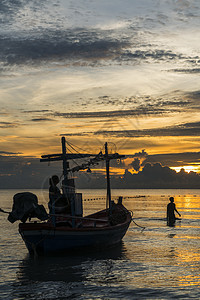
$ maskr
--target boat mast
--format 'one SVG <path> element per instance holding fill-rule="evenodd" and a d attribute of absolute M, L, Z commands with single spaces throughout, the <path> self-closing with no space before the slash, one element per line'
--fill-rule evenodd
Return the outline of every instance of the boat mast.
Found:
<path fill-rule="evenodd" d="M 108 146 L 106 141 L 105 145 L 105 149 L 106 165 L 106 170 L 107 186 L 107 195 L 106 204 L 106 208 L 110 208 L 108 209 L 111 210 L 111 196 L 110 181 L 109 166 L 110 159 L 108 153 Z"/>
<path fill-rule="evenodd" d="M 71 214 L 73 218 L 75 216 L 75 198 L 76 196 L 74 191 L 72 194 L 71 189 L 71 188 L 69 185 L 68 171 L 69 167 L 69 162 L 67 161 L 66 144 L 65 137 L 62 137 L 61 141 L 62 143 L 62 149 L 63 167 L 63 174 L 64 178 L 62 182 L 62 187 L 63 193 L 68 200 L 70 201 L 71 205 Z M 75 223 L 74 219 L 72 219 L 72 225 L 73 229 L 75 227 Z"/>
<path fill-rule="evenodd" d="M 68 185 L 67 179 L 68 181 L 68 172 L 69 164 L 67 160 L 66 150 L 66 146 L 65 137 L 62 137 L 61 142 L 62 140 L 62 152 L 63 168 L 63 173 L 64 177 L 63 184 L 63 192 L 67 197 L 68 190 L 67 183 Z"/>

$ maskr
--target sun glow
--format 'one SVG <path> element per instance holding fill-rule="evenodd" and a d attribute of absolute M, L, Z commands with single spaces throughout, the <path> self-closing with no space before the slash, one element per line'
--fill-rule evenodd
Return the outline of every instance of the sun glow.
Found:
<path fill-rule="evenodd" d="M 188 166 L 184 166 L 176 167 L 172 167 L 170 168 L 176 171 L 176 172 L 180 172 L 182 168 L 183 170 L 184 168 L 184 171 L 188 173 L 193 172 L 200 173 L 200 165 L 192 165 Z"/>

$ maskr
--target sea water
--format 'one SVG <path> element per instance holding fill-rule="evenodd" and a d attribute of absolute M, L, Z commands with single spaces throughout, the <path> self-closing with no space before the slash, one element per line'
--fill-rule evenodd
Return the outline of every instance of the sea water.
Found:
<path fill-rule="evenodd" d="M 97 252 L 92 251 L 71 253 L 64 255 L 51 255 L 44 257 L 30 257 L 24 244 L 18 232 L 18 222 L 12 224 L 7 221 L 7 215 L 0 212 L 0 299 L 24 300 L 41 299 L 48 300 L 63 299 L 200 299 L 200 190 L 113 190 L 112 194 L 115 201 L 118 196 L 123 196 L 124 205 L 133 212 L 134 221 L 140 226 L 145 226 L 145 231 L 132 222 L 128 231 L 121 244 L 105 251 Z M 85 215 L 97 210 L 105 208 L 105 190 L 82 190 L 84 201 L 83 200 Z M 181 215 L 181 220 L 177 220 L 175 227 L 168 227 L 166 223 L 166 208 L 170 196 L 174 196 L 177 208 Z M 0 190 L 0 207 L 8 212 L 11 208 L 13 195 L 20 191 L 12 190 Z M 32 190 L 38 196 L 40 204 L 44 204 L 47 209 L 48 191 Z"/>

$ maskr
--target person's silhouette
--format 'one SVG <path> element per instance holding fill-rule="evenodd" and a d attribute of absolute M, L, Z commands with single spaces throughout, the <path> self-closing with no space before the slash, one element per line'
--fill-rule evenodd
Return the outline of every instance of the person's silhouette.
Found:
<path fill-rule="evenodd" d="M 167 225 L 169 226 L 173 226 L 175 223 L 176 218 L 175 216 L 175 212 L 177 212 L 180 217 L 182 215 L 177 211 L 176 206 L 174 202 L 174 197 L 171 197 L 169 198 L 170 202 L 167 206 Z"/>
<path fill-rule="evenodd" d="M 58 187 L 57 186 L 58 182 L 59 184 L 59 177 L 57 175 L 53 175 L 50 179 L 49 182 L 50 186 L 49 187 L 49 201 L 48 205 L 50 213 L 54 213 L 55 215 L 55 204 L 58 199 L 62 197 L 62 195 Z"/>

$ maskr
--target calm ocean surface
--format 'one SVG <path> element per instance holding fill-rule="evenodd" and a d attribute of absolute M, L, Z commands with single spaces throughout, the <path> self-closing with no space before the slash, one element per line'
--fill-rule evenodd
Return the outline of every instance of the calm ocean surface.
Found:
<path fill-rule="evenodd" d="M 7 215 L 0 212 L 0 299 L 24 300 L 41 299 L 47 300 L 52 299 L 161 299 L 200 299 L 200 190 L 112 190 L 112 196 L 124 196 L 124 204 L 134 212 L 134 218 L 135 222 L 147 228 L 143 231 L 132 223 L 122 243 L 118 246 L 100 253 L 85 253 L 34 258 L 30 257 L 18 232 L 18 222 L 12 224 L 7 221 Z M 83 190 L 85 215 L 105 207 L 105 201 L 101 198 L 105 196 L 104 190 Z M 174 196 L 177 208 L 182 216 L 182 220 L 177 221 L 175 227 L 166 227 L 166 208 L 169 196 Z M 0 207 L 6 210 L 10 210 L 12 206 L 12 196 L 19 191 L 13 190 L 0 190 Z M 39 202 L 47 207 L 48 197 L 48 191 L 32 190 L 39 197 Z"/>

